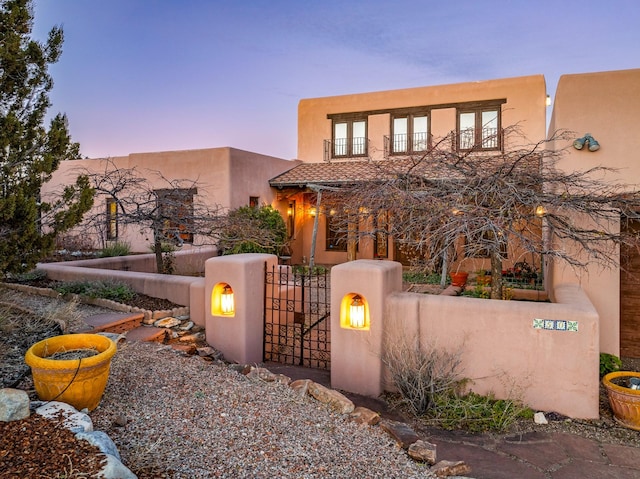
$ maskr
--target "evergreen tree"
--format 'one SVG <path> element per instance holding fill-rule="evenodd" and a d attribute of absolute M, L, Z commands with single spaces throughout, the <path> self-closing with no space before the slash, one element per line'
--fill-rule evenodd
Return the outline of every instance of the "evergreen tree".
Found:
<path fill-rule="evenodd" d="M 33 11 L 30 0 L 2 0 L 0 10 L 0 271 L 0 275 L 28 270 L 53 249 L 56 235 L 79 223 L 84 213 L 92 207 L 93 192 L 86 177 L 81 176 L 56 197 L 43 199 L 40 195 L 42 185 L 50 179 L 62 160 L 79 158 L 79 144 L 71 142 L 66 115 L 58 114 L 51 120 L 48 130 L 44 125 L 46 113 L 51 104 L 48 95 L 54 83 L 48 72 L 48 66 L 58 61 L 62 51 L 63 31 L 58 27 L 51 28 L 46 42 L 42 43 L 31 39 Z"/>

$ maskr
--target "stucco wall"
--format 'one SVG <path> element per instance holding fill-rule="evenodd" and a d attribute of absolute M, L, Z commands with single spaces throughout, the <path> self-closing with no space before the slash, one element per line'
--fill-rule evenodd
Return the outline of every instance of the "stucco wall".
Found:
<path fill-rule="evenodd" d="M 559 79 L 549 130 L 550 134 L 557 130 L 567 130 L 575 132 L 575 138 L 581 137 L 586 133 L 591 133 L 601 146 L 598 151 L 576 150 L 571 147 L 572 140 L 551 145 L 554 149 L 566 148 L 566 154 L 559 166 L 568 171 L 583 170 L 597 166 L 605 166 L 619 169 L 618 173 L 608 175 L 609 181 L 629 184 L 629 190 L 637 190 L 640 186 L 640 136 L 637 132 L 637 119 L 640 108 L 640 69 L 630 70 L 564 75 Z M 593 303 L 601 318 L 600 341 L 602 351 L 619 355 L 620 283 L 618 268 L 603 269 L 595 263 L 583 272 L 576 272 L 561 264 L 555 264 L 550 272 L 554 284 L 573 282 L 581 285 Z M 620 228 L 616 218 L 611 227 L 614 232 Z"/>
<path fill-rule="evenodd" d="M 235 208 L 248 204 L 250 196 L 260 197 L 260 202 L 266 204 L 274 204 L 276 192 L 269 187 L 268 180 L 294 166 L 293 162 L 273 157 L 231 148 L 221 148 L 145 153 L 134 153 L 127 156 L 104 159 L 88 159 L 62 162 L 59 168 L 42 190 L 45 196 L 51 192 L 60 190 L 62 185 L 70 183 L 82 172 L 87 171 L 98 173 L 113 170 L 114 167 L 123 169 L 134 168 L 146 179 L 154 189 L 168 188 L 171 181 L 185 180 L 184 185 L 197 187 L 197 194 L 193 202 L 200 202 L 212 208 L 218 206 L 224 209 Z M 119 224 L 119 240 L 129 243 L 133 252 L 148 252 L 153 239 L 150 231 L 134 225 L 127 226 Z M 106 211 L 106 195 L 96 195 L 94 208 L 85 218 L 101 215 Z M 96 247 L 101 248 L 105 241 L 96 234 L 87 234 L 87 231 L 76 228 L 73 233 L 93 238 Z M 206 245 L 208 240 L 196 235 L 194 239 L 194 245 Z M 157 172 L 162 172 L 162 179 Z"/>
<path fill-rule="evenodd" d="M 502 123 L 503 127 L 519 124 L 524 135 L 531 141 L 540 141 L 545 137 L 546 115 L 546 87 L 543 75 L 534 75 L 523 77 L 413 88 L 300 100 L 298 108 L 298 158 L 305 162 L 323 162 L 323 142 L 332 138 L 332 123 L 327 114 L 358 112 L 408 107 L 445 105 L 456 103 L 500 99 L 508 99 L 502 108 Z M 381 159 L 383 150 L 383 136 L 390 133 L 390 114 L 377 114 L 369 117 L 368 133 L 372 154 L 375 159 Z M 455 108 L 432 110 L 431 127 L 432 135 L 436 138 L 444 136 L 456 128 Z"/>

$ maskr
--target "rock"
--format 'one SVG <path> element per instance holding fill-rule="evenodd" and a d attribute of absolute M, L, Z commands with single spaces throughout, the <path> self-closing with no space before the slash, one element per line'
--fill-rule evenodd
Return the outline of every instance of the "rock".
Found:
<path fill-rule="evenodd" d="M 191 321 L 187 321 L 183 323 L 177 328 L 180 329 L 182 331 L 188 331 L 192 329 L 194 325 L 195 324 Z"/>
<path fill-rule="evenodd" d="M 267 369 L 266 368 L 252 367 L 248 374 L 246 376 L 252 379 L 258 379 L 265 382 L 274 382 L 276 378 L 274 377 L 277 376 Z"/>
<path fill-rule="evenodd" d="M 332 409 L 341 414 L 348 414 L 354 411 L 355 406 L 351 400 L 350 400 L 342 394 L 335 390 L 327 388 L 317 383 L 313 382 L 309 385 L 308 391 L 309 395 L 321 402 L 328 405 Z"/>
<path fill-rule="evenodd" d="M 300 396 L 304 396 L 308 394 L 309 385 L 313 382 L 309 379 L 300 379 L 289 383 L 289 387 L 299 394 Z"/>
<path fill-rule="evenodd" d="M 122 341 L 126 340 L 126 332 L 118 334 L 119 333 L 103 332 L 99 332 L 95 334 L 98 334 L 104 336 L 110 339 L 116 343 L 116 345 L 120 343 Z"/>
<path fill-rule="evenodd" d="M 204 340 L 204 335 L 201 333 L 197 333 L 193 334 L 190 334 L 182 336 L 178 339 L 182 342 L 196 342 Z"/>
<path fill-rule="evenodd" d="M 229 367 L 229 369 L 233 370 L 240 374 L 245 375 L 245 376 L 249 374 L 252 368 L 252 366 L 244 364 L 231 364 L 227 367 Z"/>
<path fill-rule="evenodd" d="M 126 467 L 116 457 L 109 454 L 104 454 L 107 460 L 104 468 L 100 472 L 98 477 L 105 479 L 137 479 L 137 476 L 134 474 Z"/>
<path fill-rule="evenodd" d="M 22 390 L 10 388 L 0 389 L 0 421 L 6 422 L 24 419 L 30 416 L 30 401 L 27 393 Z"/>
<path fill-rule="evenodd" d="M 431 443 L 426 442 L 422 440 L 418 440 L 410 445 L 408 449 L 408 454 L 412 459 L 432 465 L 436 463 L 436 445 Z"/>
<path fill-rule="evenodd" d="M 438 477 L 458 476 L 462 475 L 466 475 L 471 472 L 471 468 L 463 461 L 448 461 L 444 460 L 439 462 L 431 468 L 431 472 L 432 472 Z"/>
<path fill-rule="evenodd" d="M 399 446 L 405 450 L 409 448 L 411 444 L 417 442 L 421 438 L 406 424 L 401 422 L 389 420 L 384 420 L 380 423 L 380 427 L 388 433 L 391 437 L 395 439 Z"/>
<path fill-rule="evenodd" d="M 364 407 L 358 406 L 354 410 L 349 416 L 352 421 L 358 424 L 375 425 L 380 422 L 380 414 L 376 412 Z"/>
<path fill-rule="evenodd" d="M 120 456 L 115 444 L 107 434 L 101 431 L 92 431 L 88 432 L 79 432 L 74 435 L 79 439 L 84 440 L 99 448 L 102 453 L 111 455 L 120 460 Z"/>
<path fill-rule="evenodd" d="M 209 358 L 213 360 L 221 359 L 223 355 L 221 354 L 223 353 L 209 346 L 198 348 L 197 347 L 197 352 L 200 357 Z"/>
<path fill-rule="evenodd" d="M 127 417 L 123 415 L 117 415 L 112 424 L 116 427 L 123 427 L 127 425 L 128 421 Z"/>
<path fill-rule="evenodd" d="M 155 327 L 164 328 L 172 328 L 181 324 L 180 320 L 176 318 L 170 317 L 165 317 L 154 322 L 153 324 Z"/>
<path fill-rule="evenodd" d="M 176 351 L 182 352 L 183 354 L 188 355 L 194 355 L 197 353 L 197 349 L 195 345 L 196 344 L 171 344 L 172 348 Z"/>
<path fill-rule="evenodd" d="M 548 424 L 548 422 L 543 412 L 536 412 L 534 415 L 534 420 L 535 424 L 539 424 L 544 425 Z"/>
<path fill-rule="evenodd" d="M 47 418 L 54 419 L 61 416 L 65 427 L 75 433 L 80 432 L 88 432 L 93 431 L 93 424 L 91 418 L 86 414 L 79 412 L 72 406 L 66 403 L 55 401 L 45 403 L 45 404 L 37 408 L 35 412 Z"/>

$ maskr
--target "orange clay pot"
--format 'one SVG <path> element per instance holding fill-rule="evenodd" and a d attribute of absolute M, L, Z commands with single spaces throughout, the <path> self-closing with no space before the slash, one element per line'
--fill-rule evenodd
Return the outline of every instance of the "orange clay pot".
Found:
<path fill-rule="evenodd" d="M 464 287 L 467 281 L 468 276 L 468 272 L 458 272 L 456 273 L 450 273 L 451 281 L 451 285 L 453 286 Z"/>
<path fill-rule="evenodd" d="M 31 368 L 35 388 L 39 398 L 44 401 L 58 401 L 65 402 L 80 410 L 86 408 L 90 411 L 97 407 L 105 390 L 110 370 L 110 362 L 117 349 L 115 342 L 104 336 L 96 334 L 67 334 L 46 339 L 31 346 L 25 354 L 25 361 Z M 95 348 L 99 353 L 88 358 L 76 359 L 49 359 L 48 357 L 56 353 L 83 348 Z"/>
<path fill-rule="evenodd" d="M 614 419 L 623 426 L 636 430 L 640 430 L 640 390 L 632 389 L 613 383 L 612 380 L 618 378 L 628 378 L 635 377 L 640 378 L 640 372 L 624 371 L 618 371 L 607 374 L 603 377 L 602 382 L 607 392 L 609 402 L 614 414 Z"/>

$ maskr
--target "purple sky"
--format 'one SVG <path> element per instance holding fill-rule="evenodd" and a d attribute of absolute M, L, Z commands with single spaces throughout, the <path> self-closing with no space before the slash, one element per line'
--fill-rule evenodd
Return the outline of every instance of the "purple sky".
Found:
<path fill-rule="evenodd" d="M 50 68 L 55 80 L 50 113 L 66 112 L 73 139 L 81 143 L 81 153 L 89 157 L 119 156 L 129 153 L 230 146 L 289 159 L 296 157 L 297 109 L 299 99 L 538 74 L 544 74 L 551 97 L 561 74 L 640 68 L 640 2 L 636 0 L 491 0 L 396 0 L 392 1 L 232 0 L 36 0 L 34 37 L 42 40 L 52 25 L 62 25 L 65 32 L 64 53 L 59 63 Z"/>

